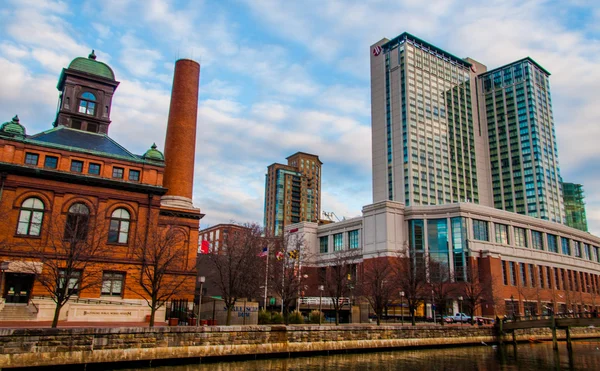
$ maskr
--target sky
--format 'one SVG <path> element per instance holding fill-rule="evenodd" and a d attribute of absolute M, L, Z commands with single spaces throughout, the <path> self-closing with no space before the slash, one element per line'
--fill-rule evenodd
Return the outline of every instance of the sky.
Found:
<path fill-rule="evenodd" d="M 179 57 L 199 60 L 201 68 L 194 192 L 194 203 L 205 215 L 200 228 L 231 222 L 263 222 L 265 174 L 268 164 L 286 162 L 285 158 L 298 151 L 317 154 L 322 162 L 322 210 L 347 218 L 360 215 L 362 206 L 372 202 L 371 165 L 369 46 L 384 38 L 390 39 L 406 31 L 453 54 L 482 62 L 490 69 L 529 56 L 552 73 L 550 80 L 561 173 L 564 181 L 584 184 L 589 231 L 600 236 L 600 109 L 600 6 L 597 1 L 519 1 L 319 0 L 225 0 L 221 1 L 115 0 L 94 1 L 8 0 L 0 1 L 0 123 L 18 114 L 29 135 L 52 128 L 59 94 L 55 87 L 61 71 L 75 57 L 86 56 L 94 49 L 98 60 L 111 65 L 120 84 L 114 96 L 109 135 L 133 153 L 142 154 L 155 142 L 163 151 L 174 64 Z"/>

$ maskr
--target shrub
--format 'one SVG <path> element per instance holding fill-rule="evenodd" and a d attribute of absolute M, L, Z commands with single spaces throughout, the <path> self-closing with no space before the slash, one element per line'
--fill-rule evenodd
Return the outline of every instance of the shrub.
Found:
<path fill-rule="evenodd" d="M 258 312 L 258 324 L 267 324 L 271 323 L 271 314 L 265 310 L 262 310 Z"/>
<path fill-rule="evenodd" d="M 309 322 L 313 324 L 316 324 L 323 323 L 323 317 L 321 312 L 316 310 L 312 311 L 311 311 L 309 315 Z M 321 318 L 321 323 L 320 321 Z"/>
<path fill-rule="evenodd" d="M 277 312 L 273 312 L 272 314 L 271 312 L 271 318 L 270 323 L 273 324 L 282 324 L 284 323 L 284 319 L 282 315 L 281 314 Z"/>
<path fill-rule="evenodd" d="M 296 311 L 289 314 L 288 321 L 289 324 L 302 324 L 304 323 L 304 319 L 302 315 L 299 311 Z"/>

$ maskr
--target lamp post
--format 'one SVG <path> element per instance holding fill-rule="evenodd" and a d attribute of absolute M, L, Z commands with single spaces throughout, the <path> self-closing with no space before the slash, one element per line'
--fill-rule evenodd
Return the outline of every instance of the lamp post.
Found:
<path fill-rule="evenodd" d="M 324 285 L 320 285 L 319 284 L 318 289 L 320 292 L 319 309 L 319 325 L 321 325 L 322 319 L 322 294 L 324 289 Z"/>
<path fill-rule="evenodd" d="M 458 297 L 459 302 L 460 312 L 460 317 L 461 327 L 463 324 L 463 319 L 462 321 L 463 311 L 462 305 L 463 297 L 461 296 Z"/>
<path fill-rule="evenodd" d="M 403 327 L 404 323 L 404 316 L 403 303 L 403 299 L 405 295 L 405 293 L 404 291 L 400 291 L 401 304 L 400 308 L 401 318 L 401 324 Z"/>
<path fill-rule="evenodd" d="M 198 277 L 198 281 L 200 284 L 200 289 L 198 301 L 198 312 L 197 316 L 196 325 L 198 327 L 200 323 L 201 306 L 202 302 L 203 286 L 203 285 L 205 281 L 205 276 L 200 276 Z"/>

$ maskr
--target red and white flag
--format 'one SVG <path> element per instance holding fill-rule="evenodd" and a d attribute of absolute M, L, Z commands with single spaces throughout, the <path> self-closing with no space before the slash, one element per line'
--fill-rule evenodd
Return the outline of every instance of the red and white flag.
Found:
<path fill-rule="evenodd" d="M 283 251 L 278 251 L 275 256 L 276 256 L 276 259 L 279 260 L 283 259 L 284 255 Z"/>
<path fill-rule="evenodd" d="M 209 252 L 210 246 L 210 242 L 207 240 L 203 240 L 201 243 L 200 253 L 203 254 L 208 254 Z"/>
<path fill-rule="evenodd" d="M 382 50 L 381 46 L 375 46 L 373 50 L 373 54 L 375 57 L 381 54 Z"/>

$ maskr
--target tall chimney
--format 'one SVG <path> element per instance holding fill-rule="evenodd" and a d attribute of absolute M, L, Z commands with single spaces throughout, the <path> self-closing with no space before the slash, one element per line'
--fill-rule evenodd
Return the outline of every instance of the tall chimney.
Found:
<path fill-rule="evenodd" d="M 165 169 L 163 184 L 168 190 L 161 200 L 161 204 L 165 206 L 194 209 L 192 201 L 196 136 L 197 113 L 200 69 L 199 63 L 188 59 L 180 59 L 175 64 L 175 68 L 164 151 L 165 161 Z"/>

